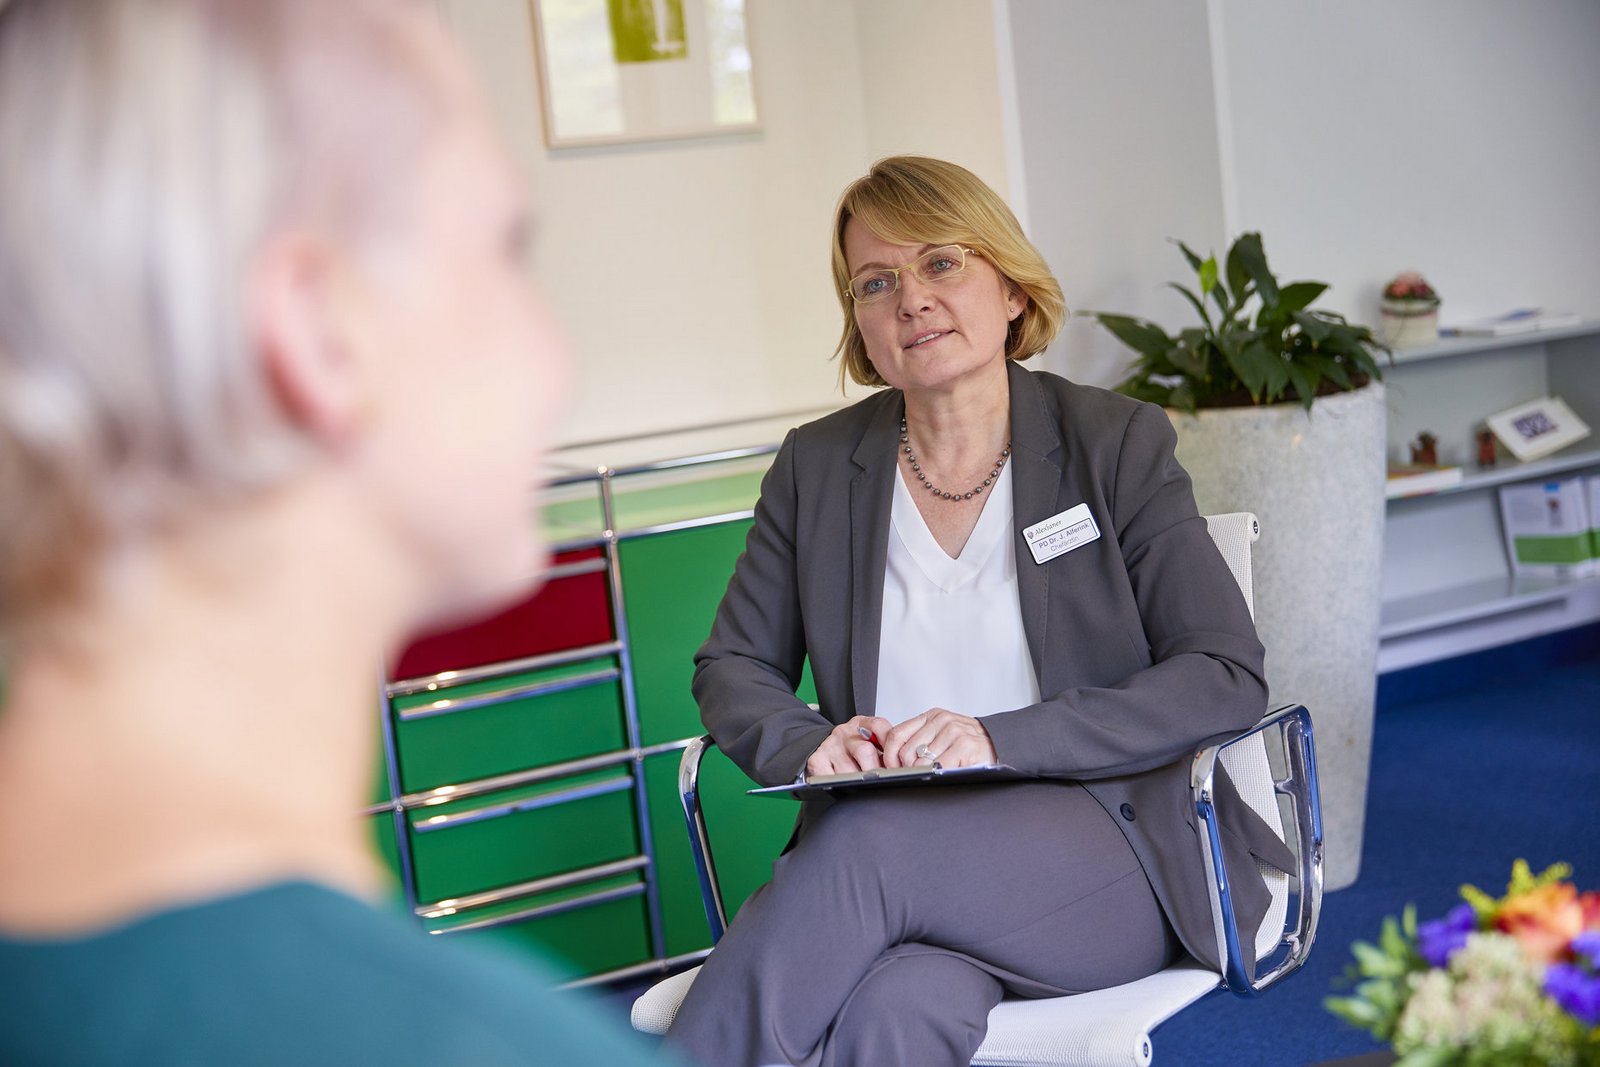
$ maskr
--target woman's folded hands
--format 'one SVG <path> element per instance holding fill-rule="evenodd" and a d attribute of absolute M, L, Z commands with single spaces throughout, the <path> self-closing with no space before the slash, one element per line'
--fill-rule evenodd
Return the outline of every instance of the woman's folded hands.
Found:
<path fill-rule="evenodd" d="M 856 716 L 835 727 L 806 763 L 807 776 L 846 773 L 877 768 L 939 764 L 948 768 L 994 763 L 998 759 L 991 739 L 978 719 L 941 708 L 931 708 L 896 725 L 881 717 Z"/>

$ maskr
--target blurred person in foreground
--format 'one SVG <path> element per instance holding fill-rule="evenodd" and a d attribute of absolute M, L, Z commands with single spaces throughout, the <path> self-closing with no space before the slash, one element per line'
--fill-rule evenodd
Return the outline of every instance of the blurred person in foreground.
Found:
<path fill-rule="evenodd" d="M 429 944 L 411 922 L 373 907 L 386 888 L 360 816 L 374 763 L 373 686 L 379 657 L 417 627 L 485 611 L 524 591 L 546 558 L 531 520 L 530 493 L 566 378 L 563 348 L 525 282 L 530 219 L 479 92 L 429 14 L 397 0 L 5 0 L 0 3 L 0 532 L 0 622 L 6 683 L 0 740 L 0 1063 L 215 1063 L 640 1064 L 656 1060 L 587 1005 L 548 991 L 544 977 L 459 944 Z"/>

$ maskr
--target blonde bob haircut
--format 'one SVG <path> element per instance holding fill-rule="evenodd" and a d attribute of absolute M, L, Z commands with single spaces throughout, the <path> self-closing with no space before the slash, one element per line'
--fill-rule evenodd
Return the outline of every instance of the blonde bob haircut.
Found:
<path fill-rule="evenodd" d="M 953 163 L 922 156 L 906 155 L 883 158 L 845 190 L 837 205 L 833 230 L 832 261 L 835 290 L 844 312 L 843 333 L 835 355 L 841 355 L 840 382 L 843 388 L 846 375 L 857 384 L 872 387 L 887 385 L 868 358 L 848 290 L 849 272 L 843 244 L 846 225 L 854 217 L 884 241 L 909 245 L 961 244 L 974 249 L 993 266 L 1010 286 L 1028 299 L 1022 313 L 1010 323 L 1005 350 L 1007 359 L 1022 360 L 1041 352 L 1054 339 L 1068 313 L 1062 291 L 1041 254 L 1023 233 L 1017 219 L 999 196 L 973 173 Z"/>

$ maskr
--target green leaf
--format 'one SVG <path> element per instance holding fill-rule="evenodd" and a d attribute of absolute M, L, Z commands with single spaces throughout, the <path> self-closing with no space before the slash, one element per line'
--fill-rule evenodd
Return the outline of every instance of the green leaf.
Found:
<path fill-rule="evenodd" d="M 1281 357 L 1275 353 L 1260 338 L 1253 338 L 1240 349 L 1240 362 L 1249 368 L 1253 379 L 1259 383 L 1259 390 L 1253 390 L 1261 403 L 1272 403 L 1282 391 L 1286 380 Z"/>
<path fill-rule="evenodd" d="M 1253 283 L 1264 304 L 1271 306 L 1277 305 L 1280 296 L 1278 284 L 1268 266 L 1260 234 L 1256 232 L 1248 232 L 1237 239 L 1230 254 L 1230 276 L 1232 272 L 1232 258 L 1237 255 L 1240 266 Z"/>
<path fill-rule="evenodd" d="M 1285 365 L 1290 381 L 1303 407 L 1309 412 L 1316 397 L 1317 381 L 1294 361 L 1287 361 Z"/>
<path fill-rule="evenodd" d="M 1366 942 L 1357 942 L 1352 945 L 1352 952 L 1356 957 L 1362 974 L 1370 976 L 1391 978 L 1403 975 L 1407 969 L 1402 960 L 1398 960 L 1376 947 Z"/>
<path fill-rule="evenodd" d="M 1227 284 L 1233 295 L 1235 306 L 1241 308 L 1252 289 L 1249 280 L 1249 274 L 1244 265 L 1237 241 L 1226 256 L 1226 274 Z"/>
<path fill-rule="evenodd" d="M 1463 884 L 1459 891 L 1462 898 L 1472 907 L 1480 925 L 1485 925 L 1493 920 L 1499 909 L 1499 901 L 1471 884 Z"/>
<path fill-rule="evenodd" d="M 1196 413 L 1196 402 L 1190 382 L 1186 380 L 1174 386 L 1170 391 L 1167 405 L 1190 414 Z"/>
<path fill-rule="evenodd" d="M 1327 360 L 1320 368 L 1324 376 L 1331 379 L 1344 390 L 1348 391 L 1354 388 L 1348 373 L 1345 368 L 1344 364 L 1334 360 Z"/>
<path fill-rule="evenodd" d="M 1323 1002 L 1324 1006 L 1328 1011 L 1360 1028 L 1369 1030 L 1382 1022 L 1382 1014 L 1375 1007 L 1363 1000 L 1353 997 L 1326 997 Z"/>
<path fill-rule="evenodd" d="M 1238 336 L 1222 336 L 1217 339 L 1217 343 L 1226 363 L 1235 376 L 1251 395 L 1253 401 L 1259 403 L 1265 380 L 1265 372 L 1261 365 L 1245 354 L 1246 345 L 1240 343 Z"/>
<path fill-rule="evenodd" d="M 1212 256 L 1207 258 L 1201 265 L 1199 269 L 1199 277 L 1202 294 L 1210 294 L 1217 285 L 1218 277 L 1218 267 L 1216 259 Z"/>
<path fill-rule="evenodd" d="M 1319 318 L 1314 313 L 1302 311 L 1293 311 L 1292 316 L 1293 321 L 1299 325 L 1304 333 L 1315 343 L 1319 343 L 1329 338 L 1333 329 L 1331 325 Z"/>
<path fill-rule="evenodd" d="M 1143 376 L 1135 375 L 1115 385 L 1115 392 L 1137 399 L 1165 406 L 1169 390 L 1153 383 Z"/>
<path fill-rule="evenodd" d="M 1168 358 L 1176 371 L 1189 379 L 1198 380 L 1206 378 L 1207 362 L 1200 349 L 1204 342 L 1192 345 L 1188 338 L 1183 338 L 1168 351 Z"/>
<path fill-rule="evenodd" d="M 1381 929 L 1379 945 L 1385 954 L 1397 958 L 1403 958 L 1408 954 L 1409 946 L 1401 934 L 1398 925 L 1392 917 L 1384 921 Z"/>
<path fill-rule="evenodd" d="M 1164 357 L 1172 342 L 1161 328 L 1152 323 L 1128 316 L 1106 313 L 1086 312 L 1095 318 L 1123 343 L 1146 356 Z"/>
<path fill-rule="evenodd" d="M 1168 239 L 1178 246 L 1189 265 L 1197 274 L 1201 271 L 1202 263 L 1202 258 L 1185 244 L 1183 241 L 1173 238 Z"/>
<path fill-rule="evenodd" d="M 1354 332 L 1335 327 L 1333 334 L 1320 346 L 1326 350 L 1340 354 L 1344 357 L 1350 369 L 1369 378 L 1382 379 L 1382 373 L 1369 348 L 1357 338 Z"/>
<path fill-rule="evenodd" d="M 1326 283 L 1306 281 L 1300 281 L 1281 288 L 1277 305 L 1281 309 L 1292 311 L 1303 310 L 1318 298 L 1328 287 Z"/>

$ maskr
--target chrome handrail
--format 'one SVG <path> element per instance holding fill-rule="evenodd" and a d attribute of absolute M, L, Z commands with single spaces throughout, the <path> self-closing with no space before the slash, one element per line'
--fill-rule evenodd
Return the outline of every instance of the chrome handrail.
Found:
<path fill-rule="evenodd" d="M 1315 755 L 1311 717 L 1304 705 L 1286 704 L 1272 710 L 1254 727 L 1196 753 L 1191 769 L 1191 787 L 1196 813 L 1204 828 L 1199 844 L 1211 875 L 1207 884 L 1223 980 L 1230 991 L 1246 996 L 1260 993 L 1299 967 L 1310 953 L 1319 921 L 1323 884 L 1323 832 L 1315 766 Z M 1295 817 L 1296 843 L 1294 876 L 1298 900 L 1295 926 L 1280 938 L 1279 947 L 1288 945 L 1289 954 L 1267 973 L 1251 978 L 1247 969 L 1220 838 L 1220 827 L 1215 809 L 1214 778 L 1216 762 L 1223 750 L 1271 729 L 1278 731 L 1285 757 L 1286 777 L 1274 780 L 1274 792 L 1291 797 Z"/>
<path fill-rule="evenodd" d="M 720 940 L 727 927 L 727 914 L 711 851 L 707 826 L 699 795 L 698 781 L 701 764 L 706 752 L 716 744 L 713 738 L 707 735 L 691 741 L 686 747 L 680 761 L 678 781 L 680 799 L 687 827 L 691 850 L 713 945 Z"/>

